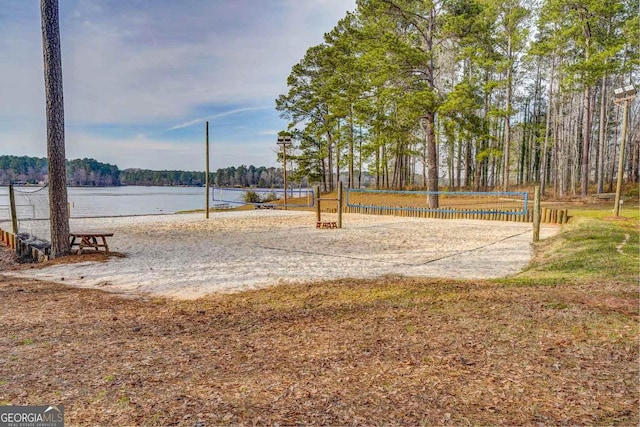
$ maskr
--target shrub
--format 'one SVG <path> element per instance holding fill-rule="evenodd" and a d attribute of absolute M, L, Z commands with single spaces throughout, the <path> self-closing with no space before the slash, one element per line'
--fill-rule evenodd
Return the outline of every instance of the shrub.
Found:
<path fill-rule="evenodd" d="M 244 202 L 247 203 L 261 203 L 262 201 L 260 197 L 255 191 L 249 190 L 245 192 L 244 197 Z"/>

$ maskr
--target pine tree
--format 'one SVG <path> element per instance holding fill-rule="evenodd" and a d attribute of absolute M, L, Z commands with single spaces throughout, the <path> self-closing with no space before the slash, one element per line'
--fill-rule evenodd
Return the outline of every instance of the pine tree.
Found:
<path fill-rule="evenodd" d="M 59 25 L 58 0 L 41 0 L 41 13 L 45 87 L 46 99 L 48 173 L 49 183 L 51 237 L 51 254 L 53 258 L 66 255 L 70 252 L 68 205 L 67 198 L 65 152 L 63 87 Z"/>

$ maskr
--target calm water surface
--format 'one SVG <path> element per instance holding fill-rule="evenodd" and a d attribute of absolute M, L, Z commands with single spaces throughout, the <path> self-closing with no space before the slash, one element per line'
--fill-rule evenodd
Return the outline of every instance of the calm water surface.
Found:
<path fill-rule="evenodd" d="M 181 211 L 204 209 L 205 205 L 205 187 L 161 187 L 123 186 L 102 188 L 90 187 L 71 187 L 67 189 L 72 218 L 87 217 L 102 217 L 165 214 L 171 214 Z M 39 219 L 48 218 L 49 213 L 48 204 L 48 188 L 34 187 L 14 187 L 16 197 L 17 217 L 21 219 Z M 210 206 L 239 204 L 243 200 L 245 191 L 241 189 L 226 189 L 210 188 Z M 10 219 L 9 208 L 9 194 L 8 187 L 0 187 L 0 221 Z M 291 196 L 303 196 L 311 193 L 306 189 L 291 190 Z M 263 190 L 255 190 L 263 197 L 268 193 L 274 191 L 282 198 L 282 190 Z"/>
<path fill-rule="evenodd" d="M 204 209 L 205 203 L 205 187 L 152 187 L 124 186 L 120 187 L 96 188 L 92 187 L 68 187 L 68 195 L 72 217 L 98 217 L 161 214 L 171 214 L 179 211 L 200 209 Z M 37 191 L 40 187 L 14 187 L 18 209 L 18 217 L 27 218 L 48 218 L 48 188 Z M 8 210 L 9 202 L 8 187 L 0 187 L 0 219 L 8 218 Z M 243 192 L 234 192 L 225 195 L 227 200 L 240 201 L 243 196 Z M 210 199 L 211 206 L 218 203 Z M 219 197 L 220 190 L 216 190 L 216 197 Z"/>

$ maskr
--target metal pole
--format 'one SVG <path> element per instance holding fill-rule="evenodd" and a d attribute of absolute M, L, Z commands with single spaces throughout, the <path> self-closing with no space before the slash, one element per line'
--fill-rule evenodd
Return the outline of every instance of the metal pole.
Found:
<path fill-rule="evenodd" d="M 210 186 L 209 177 L 210 173 L 209 162 L 209 124 L 207 120 L 206 125 L 206 175 L 205 179 L 206 195 L 205 212 L 206 210 L 205 216 L 208 220 L 209 216 L 209 212 L 210 208 L 209 203 L 209 190 Z"/>
<path fill-rule="evenodd" d="M 286 159 L 286 143 L 282 143 L 283 151 L 283 161 L 284 181 L 284 210 L 287 210 L 287 180 Z"/>
<path fill-rule="evenodd" d="M 624 102 L 623 118 L 622 127 L 620 147 L 618 171 L 616 191 L 615 197 L 615 201 L 613 213 L 614 217 L 618 217 L 620 213 L 620 200 L 623 176 L 625 150 L 626 134 L 628 112 L 628 108 L 630 100 L 626 99 Z"/>

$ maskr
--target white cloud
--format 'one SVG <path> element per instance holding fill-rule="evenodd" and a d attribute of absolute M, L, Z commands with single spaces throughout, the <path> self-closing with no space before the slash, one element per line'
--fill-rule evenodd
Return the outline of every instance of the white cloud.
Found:
<path fill-rule="evenodd" d="M 165 131 L 169 131 L 186 128 L 197 124 L 202 123 L 207 120 L 217 119 L 241 113 L 272 108 L 269 106 L 265 106 L 261 107 L 253 107 L 239 108 L 214 114 L 201 118 L 189 121 L 188 122 L 173 126 Z"/>
<path fill-rule="evenodd" d="M 204 140 L 177 142 L 173 140 L 147 136 L 139 134 L 128 138 L 109 138 L 90 133 L 67 130 L 65 139 L 66 157 L 70 159 L 85 158 L 93 158 L 105 163 L 116 164 L 120 169 L 132 168 L 157 169 L 205 170 L 205 153 Z M 241 142 L 230 140 L 222 136 L 212 135 L 210 142 L 210 160 L 212 169 L 243 164 L 259 166 L 276 166 L 275 144 L 271 135 L 265 134 Z M 0 154 L 23 156 L 46 157 L 46 133 L 34 127 L 32 130 L 23 132 L 0 132 Z"/>
<path fill-rule="evenodd" d="M 94 135 L 82 133 L 71 133 L 67 136 L 66 151 L 68 159 L 91 157 L 106 163 L 116 164 L 120 169 L 133 168 L 140 168 L 158 170 L 166 169 L 175 170 L 205 170 L 205 146 L 204 141 L 188 141 L 178 144 L 172 140 L 136 136 L 132 138 L 101 138 Z M 221 138 L 210 140 L 210 167 L 214 169 L 242 164 L 260 166 L 272 166 L 276 165 L 275 145 L 272 138 L 259 137 L 240 143 Z"/>
<path fill-rule="evenodd" d="M 176 125 L 166 130 L 169 131 L 176 130 L 184 128 L 189 127 L 196 124 L 201 123 L 205 120 L 200 118 L 198 119 L 192 120 L 182 124 Z"/>
<path fill-rule="evenodd" d="M 47 153 L 46 136 L 46 132 L 43 124 L 38 126 L 26 126 L 22 129 L 18 131 L 12 130 L 0 132 L 0 154 L 4 154 L 20 156 L 46 157 Z"/>
<path fill-rule="evenodd" d="M 299 61 L 309 47 L 322 41 L 322 35 L 333 27 L 346 11 L 355 8 L 354 0 L 274 0 L 267 2 L 248 0 L 210 1 L 206 0 L 158 1 L 83 0 L 70 9 L 61 1 L 61 23 L 68 157 L 91 157 L 125 167 L 163 168 L 175 164 L 172 168 L 192 168 L 199 164 L 203 154 L 189 142 L 162 139 L 163 133 L 194 126 L 212 118 L 220 122 L 238 113 L 274 108 L 274 99 L 286 89 L 286 79 L 292 66 Z M 42 155 L 46 144 L 44 137 L 44 90 L 39 9 L 30 2 L 11 3 L 0 18 L 0 148 L 3 154 Z M 220 166 L 239 164 L 269 165 L 275 161 L 271 138 L 277 131 L 270 130 L 281 126 L 280 121 L 269 124 L 247 121 L 248 126 L 262 126 L 254 129 L 246 128 L 242 146 L 223 135 L 215 136 L 226 141 L 224 153 L 219 158 L 229 162 Z M 132 135 L 109 139 L 98 133 L 89 131 L 95 123 L 104 126 L 127 126 Z M 85 129 L 81 135 L 74 129 Z"/>
<path fill-rule="evenodd" d="M 286 89 L 286 77 L 292 65 L 300 59 L 308 47 L 321 41 L 323 34 L 338 20 L 333 16 L 324 28 L 317 25 L 328 12 L 319 13 L 319 4 L 309 8 L 314 2 L 288 2 L 280 9 L 285 13 L 275 17 L 264 3 L 237 1 L 236 12 L 226 12 L 235 19 L 248 8 L 256 9 L 252 15 L 254 19 L 249 27 L 231 30 L 233 23 L 228 21 L 223 28 L 216 28 L 216 19 L 210 27 L 201 24 L 201 15 L 214 14 L 220 6 L 210 2 L 199 3 L 200 8 L 170 8 L 164 11 L 175 13 L 173 26 L 179 33 L 175 41 L 161 32 L 153 20 L 166 20 L 166 16 L 154 15 L 153 10 L 139 11 L 125 18 L 115 17 L 101 21 L 93 21 L 74 27 L 75 33 L 65 38 L 63 49 L 69 119 L 94 122 L 156 120 L 174 117 L 188 117 L 194 107 L 209 104 L 257 104 L 272 103 L 279 93 Z"/>

